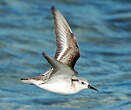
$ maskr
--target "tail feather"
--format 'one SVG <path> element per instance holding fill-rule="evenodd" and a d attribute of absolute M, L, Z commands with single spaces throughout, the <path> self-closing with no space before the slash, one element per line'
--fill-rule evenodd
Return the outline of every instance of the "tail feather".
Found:
<path fill-rule="evenodd" d="M 33 84 L 33 79 L 29 78 L 21 78 L 21 81 L 24 83 L 29 84 Z"/>

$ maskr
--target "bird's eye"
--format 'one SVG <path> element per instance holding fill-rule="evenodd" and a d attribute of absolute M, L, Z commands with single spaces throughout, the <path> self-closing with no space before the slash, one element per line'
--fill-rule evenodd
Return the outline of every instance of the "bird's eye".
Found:
<path fill-rule="evenodd" d="M 86 84 L 83 82 L 81 82 L 81 84 Z"/>

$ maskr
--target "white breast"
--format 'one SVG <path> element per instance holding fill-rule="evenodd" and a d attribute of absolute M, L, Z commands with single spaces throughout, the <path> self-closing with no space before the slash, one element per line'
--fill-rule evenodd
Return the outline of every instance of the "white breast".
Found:
<path fill-rule="evenodd" d="M 77 90 L 76 92 L 74 88 L 72 88 L 71 83 L 67 82 L 61 82 L 63 81 L 59 82 L 49 83 L 38 85 L 36 86 L 39 86 L 41 88 L 51 92 L 62 94 L 73 94 L 77 92 Z"/>

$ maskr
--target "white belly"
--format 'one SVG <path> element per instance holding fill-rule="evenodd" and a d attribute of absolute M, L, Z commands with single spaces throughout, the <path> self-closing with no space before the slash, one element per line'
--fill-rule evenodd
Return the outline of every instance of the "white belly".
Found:
<path fill-rule="evenodd" d="M 77 92 L 73 89 L 75 88 L 72 88 L 71 84 L 66 82 L 56 82 L 54 83 L 49 83 L 38 85 L 36 86 L 40 86 L 39 87 L 48 91 L 61 94 L 66 94 L 64 95 L 69 94 L 73 94 Z"/>

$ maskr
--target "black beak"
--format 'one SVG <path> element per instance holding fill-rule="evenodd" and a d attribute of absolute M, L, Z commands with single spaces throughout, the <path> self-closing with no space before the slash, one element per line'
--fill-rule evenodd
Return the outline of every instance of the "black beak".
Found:
<path fill-rule="evenodd" d="M 90 89 L 94 89 L 92 90 L 98 91 L 98 90 L 90 85 L 88 85 L 89 90 Z"/>

